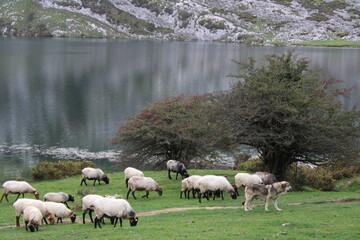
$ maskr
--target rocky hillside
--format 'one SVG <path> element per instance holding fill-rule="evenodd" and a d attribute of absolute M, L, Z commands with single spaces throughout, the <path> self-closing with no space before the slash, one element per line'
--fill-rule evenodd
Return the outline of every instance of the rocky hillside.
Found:
<path fill-rule="evenodd" d="M 250 44 L 272 45 L 296 43 L 306 41 L 344 39 L 342 40 L 360 41 L 360 1 L 355 0 L 224 0 L 0 0 L 0 35 L 11 36 L 60 37 L 95 37 L 118 38 L 138 38 L 187 40 L 244 42 Z"/>

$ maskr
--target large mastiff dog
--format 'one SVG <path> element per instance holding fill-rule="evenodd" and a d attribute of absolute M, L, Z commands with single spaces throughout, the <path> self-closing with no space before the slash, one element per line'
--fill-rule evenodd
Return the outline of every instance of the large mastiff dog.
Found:
<path fill-rule="evenodd" d="M 254 184 L 246 187 L 244 192 L 245 192 L 244 200 L 243 204 L 244 206 L 244 210 L 247 211 L 252 210 L 251 205 L 252 201 L 254 198 L 259 199 L 261 199 L 265 201 L 265 211 L 268 211 L 269 201 L 272 200 L 276 209 L 276 210 L 281 211 L 281 210 L 277 205 L 277 199 L 279 195 L 284 194 L 292 189 L 289 183 L 285 181 L 280 181 L 282 182 L 278 182 L 268 185 L 264 185 Z"/>

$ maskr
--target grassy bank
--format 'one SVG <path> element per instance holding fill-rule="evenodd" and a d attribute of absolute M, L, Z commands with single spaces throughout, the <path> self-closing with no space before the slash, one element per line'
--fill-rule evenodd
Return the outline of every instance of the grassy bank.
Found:
<path fill-rule="evenodd" d="M 354 41 L 336 40 L 330 40 L 328 41 L 314 41 L 304 42 L 296 44 L 294 45 L 309 46 L 316 46 L 333 47 L 356 47 L 356 48 L 360 47 L 360 42 L 358 41 Z"/>
<path fill-rule="evenodd" d="M 246 212 L 241 208 L 217 209 L 213 210 L 197 209 L 158 214 L 149 216 L 140 216 L 137 227 L 130 227 L 129 222 L 125 220 L 122 228 L 117 226 L 114 230 L 107 219 L 102 229 L 95 229 L 89 221 L 82 225 L 81 202 L 82 194 L 113 194 L 118 193 L 125 197 L 126 191 L 122 172 L 108 174 L 111 183 L 93 186 L 88 181 L 88 186 L 80 186 L 81 176 L 76 176 L 61 180 L 50 180 L 35 182 L 31 184 L 40 191 L 41 197 L 47 192 L 63 191 L 75 195 L 75 203 L 68 203 L 78 214 L 78 223 L 72 224 L 68 223 L 53 225 L 39 226 L 39 232 L 26 232 L 24 227 L 18 228 L 12 226 L 15 222 L 15 210 L 11 207 L 16 195 L 9 196 L 10 203 L 4 202 L 0 204 L 0 233 L 1 239 L 26 239 L 30 237 L 38 239 L 165 239 L 231 239 L 235 238 L 250 239 L 358 239 L 360 235 L 360 225 L 358 218 L 360 211 L 360 201 L 342 202 L 338 200 L 360 198 L 360 192 L 321 192 L 317 191 L 307 192 L 292 192 L 279 198 L 279 207 L 284 210 L 278 213 L 270 204 L 270 212 L 265 212 L 263 202 L 255 201 L 256 206 L 252 212 Z M 240 198 L 233 200 L 226 193 L 224 201 L 220 199 L 205 201 L 200 204 L 197 199 L 179 199 L 180 180 L 168 180 L 166 171 L 150 172 L 143 172 L 148 176 L 153 177 L 163 189 L 164 193 L 161 197 L 151 191 L 149 199 L 142 199 L 143 192 L 136 192 L 137 200 L 130 197 L 129 202 L 137 213 L 142 213 L 157 210 L 172 208 L 216 206 L 227 207 L 231 206 L 240 207 L 242 200 L 242 191 Z M 222 170 L 195 170 L 190 169 L 189 174 L 217 174 L 234 176 L 238 171 Z M 33 198 L 30 194 L 26 196 Z"/>

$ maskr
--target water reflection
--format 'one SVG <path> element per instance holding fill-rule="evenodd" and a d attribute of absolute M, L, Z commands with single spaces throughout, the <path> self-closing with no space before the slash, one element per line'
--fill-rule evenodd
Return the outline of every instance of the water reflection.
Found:
<path fill-rule="evenodd" d="M 166 96 L 184 93 L 202 93 L 228 89 L 234 80 L 226 75 L 238 72 L 237 65 L 230 60 L 246 61 L 249 56 L 259 60 L 266 54 L 280 53 L 292 49 L 284 47 L 248 47 L 236 44 L 224 43 L 100 40 L 38 39 L 0 39 L 0 163 L 5 171 L 13 176 L 24 176 L 23 171 L 27 172 L 28 167 L 43 159 L 58 159 L 62 157 L 58 154 L 43 154 L 52 148 L 77 149 L 94 153 L 101 151 L 114 151 L 113 147 L 108 146 L 107 142 L 113 137 L 121 123 L 129 116 L 138 113 L 145 104 L 159 100 Z M 310 59 L 312 67 L 324 69 L 327 74 L 345 81 L 344 86 L 359 86 L 359 77 L 360 49 L 310 48 L 296 48 L 301 55 Z M 360 103 L 358 90 L 354 97 L 345 101 L 349 108 Z M 29 146 L 31 150 L 25 149 L 11 150 L 11 146 Z"/>

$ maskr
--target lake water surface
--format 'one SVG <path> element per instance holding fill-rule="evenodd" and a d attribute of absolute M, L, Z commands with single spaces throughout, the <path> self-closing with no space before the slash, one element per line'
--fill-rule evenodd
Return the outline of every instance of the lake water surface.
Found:
<path fill-rule="evenodd" d="M 145 104 L 160 100 L 165 96 L 211 92 L 228 89 L 236 79 L 226 76 L 233 73 L 238 73 L 238 67 L 232 60 L 246 61 L 249 56 L 261 61 L 264 55 L 284 52 L 295 48 L 285 47 L 252 47 L 229 43 L 180 42 L 160 41 L 39 39 L 0 39 L 0 182 L 18 177 L 30 178 L 29 169 L 39 161 L 48 160 L 54 161 L 64 159 L 92 159 L 102 168 L 116 170 L 116 166 L 111 163 L 120 149 L 106 144 L 115 134 L 120 125 L 130 116 L 138 113 Z M 322 68 L 327 75 L 343 80 L 346 87 L 355 86 L 360 87 L 360 49 L 299 47 L 294 50 L 302 56 L 311 59 L 311 68 Z M 359 90 L 355 90 L 352 98 L 344 100 L 348 108 L 360 105 Z"/>

